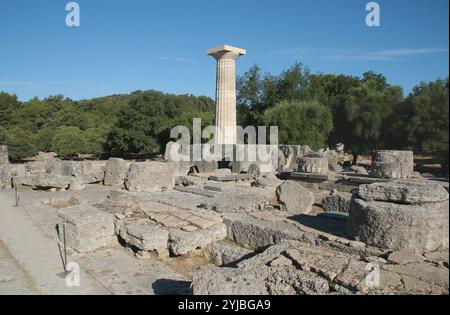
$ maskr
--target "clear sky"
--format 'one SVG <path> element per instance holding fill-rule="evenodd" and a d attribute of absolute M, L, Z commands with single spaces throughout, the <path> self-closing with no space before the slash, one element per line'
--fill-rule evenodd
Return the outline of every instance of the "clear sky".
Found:
<path fill-rule="evenodd" d="M 297 61 L 304 63 L 314 72 L 360 75 L 369 69 L 385 74 L 391 84 L 400 84 L 408 93 L 416 83 L 448 76 L 449 58 L 448 48 L 449 26 L 449 0 L 378 0 L 381 10 L 381 27 L 369 28 L 365 23 L 367 0 L 120 0 L 78 0 L 81 10 L 81 26 L 70 28 L 65 25 L 67 0 L 0 0 L 0 90 L 17 94 L 20 100 L 59 94 L 75 99 L 88 98 L 132 91 L 154 89 L 169 93 L 213 96 L 215 84 L 215 60 L 205 55 L 207 49 L 223 44 L 227 44 L 247 49 L 247 55 L 239 59 L 237 70 L 240 75 L 257 62 L 265 71 L 277 74 Z"/>

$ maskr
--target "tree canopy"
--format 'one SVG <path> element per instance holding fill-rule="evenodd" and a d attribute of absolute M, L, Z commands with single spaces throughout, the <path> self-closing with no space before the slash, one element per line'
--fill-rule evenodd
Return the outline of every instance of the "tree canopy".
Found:
<path fill-rule="evenodd" d="M 419 83 L 406 98 L 401 88 L 390 84 L 384 75 L 370 71 L 364 73 L 361 77 L 344 75 L 313 73 L 301 63 L 296 64 L 277 75 L 265 72 L 256 64 L 237 79 L 237 119 L 240 126 L 268 126 L 275 125 L 279 127 L 279 143 L 292 144 L 307 144 L 315 148 L 334 145 L 341 142 L 355 155 L 367 153 L 375 149 L 412 149 L 418 151 L 430 151 L 448 154 L 449 103 L 448 78 Z M 14 95 L 0 91 L 0 143 L 8 145 L 11 159 L 20 159 L 33 155 L 38 151 L 54 151 L 63 157 L 71 158 L 79 154 L 90 154 L 97 157 L 114 155 L 121 156 L 129 154 L 150 155 L 163 152 L 165 145 L 170 139 L 170 129 L 177 125 L 187 126 L 192 132 L 192 118 L 202 118 L 202 127 L 214 124 L 214 101 L 208 97 L 200 96 L 166 94 L 150 90 L 77 101 L 58 95 L 41 99 L 35 98 L 23 103 Z"/>

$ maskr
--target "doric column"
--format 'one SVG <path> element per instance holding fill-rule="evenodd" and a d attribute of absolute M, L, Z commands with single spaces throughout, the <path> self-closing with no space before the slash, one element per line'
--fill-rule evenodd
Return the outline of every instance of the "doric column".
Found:
<path fill-rule="evenodd" d="M 217 61 L 216 84 L 216 117 L 215 121 L 216 125 L 216 144 L 237 144 L 236 129 L 236 60 L 241 56 L 247 54 L 244 49 L 234 47 L 226 45 L 221 46 L 208 50 L 207 54 L 214 57 Z"/>

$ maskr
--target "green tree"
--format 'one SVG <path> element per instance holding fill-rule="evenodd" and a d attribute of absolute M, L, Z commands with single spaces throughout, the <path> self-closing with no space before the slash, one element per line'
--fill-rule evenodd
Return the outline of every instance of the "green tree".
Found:
<path fill-rule="evenodd" d="M 28 157 L 34 156 L 37 152 L 36 140 L 36 136 L 30 132 L 17 127 L 13 129 L 6 132 L 6 142 L 8 149 L 9 157 L 14 160 L 19 160 Z"/>
<path fill-rule="evenodd" d="M 264 114 L 264 119 L 267 127 L 272 126 L 278 126 L 279 138 L 279 143 L 288 144 L 306 144 L 315 149 L 323 147 L 332 129 L 332 119 L 331 110 L 315 101 L 311 101 L 299 103 L 291 103 L 284 101 L 269 109 Z"/>
<path fill-rule="evenodd" d="M 83 132 L 86 143 L 83 153 L 90 154 L 97 156 L 101 156 L 104 152 L 104 148 L 106 144 L 108 132 L 109 130 L 102 128 L 90 128 Z"/>
<path fill-rule="evenodd" d="M 62 127 L 56 130 L 53 139 L 52 143 L 52 147 L 53 151 L 57 153 L 60 157 L 69 158 L 74 157 L 81 153 L 85 153 L 86 149 L 86 141 L 83 132 L 77 127 L 69 126 L 71 127 Z"/>
<path fill-rule="evenodd" d="M 350 89 L 349 93 L 340 104 L 340 108 L 335 113 L 335 128 L 340 130 L 336 139 L 345 144 L 347 148 L 351 150 L 354 158 L 355 163 L 359 154 L 367 154 L 372 150 L 385 148 L 386 143 L 390 141 L 390 135 L 385 132 L 387 129 L 387 123 L 392 114 L 395 107 L 403 98 L 403 93 L 401 88 L 397 86 L 389 86 L 381 90 L 377 90 L 377 85 L 366 82 L 357 87 Z"/>

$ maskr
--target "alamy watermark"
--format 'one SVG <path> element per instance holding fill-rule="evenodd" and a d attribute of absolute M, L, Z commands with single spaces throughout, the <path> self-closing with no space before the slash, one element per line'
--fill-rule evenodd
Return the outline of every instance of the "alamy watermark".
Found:
<path fill-rule="evenodd" d="M 80 285 L 80 267 L 78 263 L 74 262 L 69 262 L 65 267 L 66 271 L 65 282 L 66 286 L 71 287 L 79 287 Z"/>
<path fill-rule="evenodd" d="M 202 129 L 201 118 L 194 118 L 192 128 L 192 137 L 190 129 L 186 126 L 179 125 L 172 128 L 170 134 L 171 139 L 176 143 L 169 148 L 170 160 L 175 161 L 217 161 L 221 160 L 230 161 L 236 161 L 278 162 L 278 126 L 271 126 L 268 128 L 265 126 L 248 126 L 244 128 L 241 126 L 231 127 L 233 126 L 225 127 L 219 131 L 233 139 L 229 145 L 218 143 L 217 139 L 218 129 L 216 126 L 208 126 Z"/>
<path fill-rule="evenodd" d="M 76 2 L 70 2 L 66 4 L 65 10 L 70 12 L 66 15 L 66 17 L 65 22 L 67 27 L 79 27 L 80 25 L 80 7 L 78 3 Z"/>
<path fill-rule="evenodd" d="M 380 27 L 381 23 L 380 18 L 381 20 L 380 13 L 380 5 L 376 2 L 370 2 L 366 4 L 365 10 L 370 12 L 366 15 L 365 23 L 366 22 L 367 27 Z"/>

